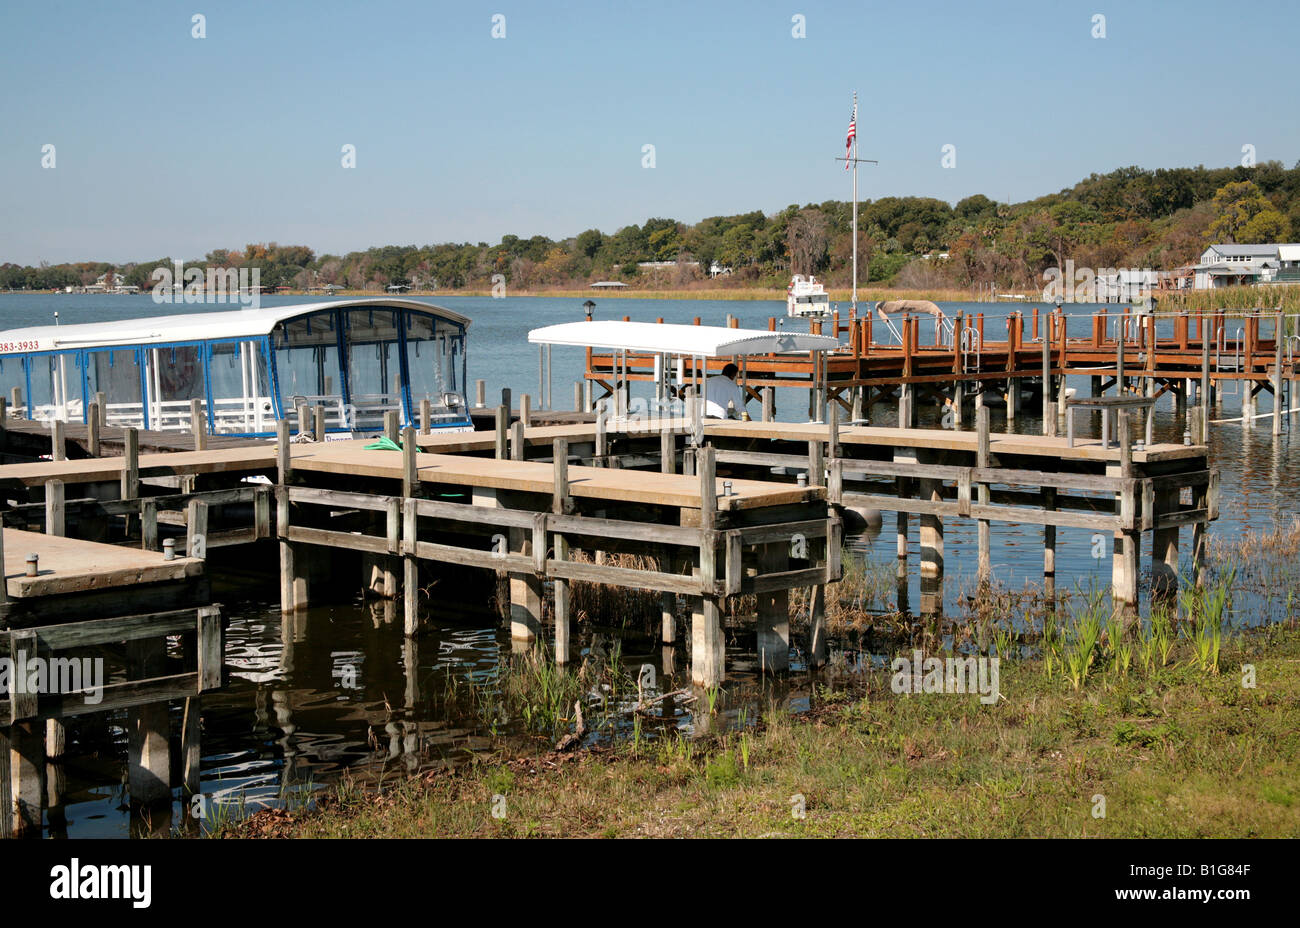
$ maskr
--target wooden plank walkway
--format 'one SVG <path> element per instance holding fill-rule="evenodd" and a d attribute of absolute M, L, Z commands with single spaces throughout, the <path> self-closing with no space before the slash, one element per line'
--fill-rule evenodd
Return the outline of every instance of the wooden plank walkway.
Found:
<path fill-rule="evenodd" d="M 202 575 L 203 561 L 182 556 L 166 561 L 162 553 L 6 528 L 3 532 L 3 550 L 6 590 L 12 599 L 30 599 L 44 596 L 97 591 L 135 586 L 141 584 L 184 580 Z M 35 577 L 25 576 L 29 554 L 37 554 L 39 574 Z"/>

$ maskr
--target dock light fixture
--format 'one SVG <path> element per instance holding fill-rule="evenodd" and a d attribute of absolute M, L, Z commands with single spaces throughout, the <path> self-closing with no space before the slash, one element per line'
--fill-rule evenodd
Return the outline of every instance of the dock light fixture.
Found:
<path fill-rule="evenodd" d="M 594 301 L 588 299 L 582 304 L 582 308 L 584 309 L 586 321 L 592 321 L 594 309 L 596 305 Z"/>
<path fill-rule="evenodd" d="M 176 555 L 175 550 L 175 539 L 171 538 L 163 539 L 162 545 L 164 560 L 170 561 L 175 559 Z"/>
<path fill-rule="evenodd" d="M 723 494 L 725 497 L 729 497 L 733 495 L 732 482 L 728 480 L 723 482 Z"/>
<path fill-rule="evenodd" d="M 799 473 L 797 478 L 798 486 L 803 487 L 808 487 L 808 473 L 806 472 Z"/>
<path fill-rule="evenodd" d="M 36 553 L 30 553 L 26 559 L 26 577 L 34 577 L 38 576 L 38 569 L 39 555 Z"/>
<path fill-rule="evenodd" d="M 1183 443 L 1186 447 L 1192 445 L 1192 441 L 1190 429 L 1186 429 L 1183 434 Z"/>

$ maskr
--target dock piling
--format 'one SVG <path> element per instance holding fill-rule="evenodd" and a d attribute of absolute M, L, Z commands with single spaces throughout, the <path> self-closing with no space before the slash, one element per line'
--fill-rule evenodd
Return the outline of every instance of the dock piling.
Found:
<path fill-rule="evenodd" d="M 123 434 L 124 446 L 123 466 L 120 485 L 120 498 L 124 500 L 139 499 L 139 442 L 138 433 L 135 428 L 127 428 Z"/>
<path fill-rule="evenodd" d="M 66 460 L 66 426 L 62 419 L 54 419 L 50 422 L 51 434 L 52 460 L 57 461 Z"/>
<path fill-rule="evenodd" d="M 190 422 L 194 451 L 205 451 L 207 438 L 206 419 L 204 414 L 202 401 L 198 399 L 191 399 L 190 404 Z"/>
<path fill-rule="evenodd" d="M 978 552 L 978 581 L 981 586 L 987 585 L 991 579 L 991 545 L 990 522 L 987 518 L 979 518 L 977 524 Z M 990 467 L 989 409 L 982 405 L 977 411 L 977 468 L 986 469 Z M 986 507 L 990 504 L 990 491 L 987 481 L 979 481 L 977 489 L 977 501 L 979 506 Z"/>
<path fill-rule="evenodd" d="M 558 664 L 563 665 L 569 663 L 570 653 L 571 591 L 569 581 L 561 577 L 556 577 L 553 582 L 555 627 L 555 656 Z M 552 513 L 559 515 L 566 514 L 572 510 L 572 501 L 569 494 L 568 467 L 568 443 L 566 439 L 558 438 L 553 441 L 552 448 L 554 475 L 554 488 L 552 498 Z M 553 543 L 554 559 L 561 562 L 569 559 L 569 543 L 563 533 L 555 533 Z"/>

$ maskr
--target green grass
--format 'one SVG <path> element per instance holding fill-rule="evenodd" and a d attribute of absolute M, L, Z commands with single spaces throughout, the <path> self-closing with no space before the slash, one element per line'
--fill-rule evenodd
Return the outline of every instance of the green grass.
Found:
<path fill-rule="evenodd" d="M 1205 671 L 1187 640 L 1148 672 L 1135 660 L 1125 674 L 1116 673 L 1115 647 L 1095 643 L 1091 669 L 1079 687 L 1059 673 L 1048 678 L 1041 660 L 1003 662 L 1000 702 L 986 707 L 974 696 L 892 694 L 887 671 L 868 675 L 854 691 L 817 688 L 812 709 L 796 718 L 775 707 L 745 729 L 694 740 L 685 735 L 571 755 L 507 747 L 457 770 L 371 792 L 344 789 L 324 798 L 315 809 L 252 819 L 222 832 L 229 835 L 352 836 L 1065 836 L 1300 836 L 1300 631 L 1275 627 L 1269 633 L 1222 640 L 1219 675 Z M 1258 685 L 1245 689 L 1238 667 L 1253 664 Z M 1106 816 L 1093 817 L 1095 795 L 1105 796 Z M 493 797 L 504 797 L 504 817 L 493 817 Z M 801 796 L 805 818 L 795 816 Z"/>

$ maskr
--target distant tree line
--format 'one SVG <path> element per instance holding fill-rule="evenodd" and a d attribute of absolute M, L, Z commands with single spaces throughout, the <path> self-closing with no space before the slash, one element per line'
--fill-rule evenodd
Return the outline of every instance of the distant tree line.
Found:
<path fill-rule="evenodd" d="M 859 203 L 859 281 L 908 287 L 1038 286 L 1046 269 L 1073 259 L 1078 266 L 1171 268 L 1193 262 L 1209 242 L 1261 243 L 1283 241 L 1300 234 L 1300 163 L 1289 170 L 1275 160 L 1251 167 L 1144 169 L 1130 167 L 1090 177 L 1065 190 L 1022 203 L 1005 205 L 978 194 L 952 204 L 929 197 L 886 197 Z M 263 287 L 381 289 L 395 283 L 421 290 L 489 289 L 499 281 L 514 289 L 579 286 L 598 279 L 617 279 L 640 286 L 683 287 L 706 279 L 713 263 L 731 270 L 723 283 L 782 287 L 792 273 L 815 273 L 834 286 L 849 283 L 852 248 L 850 202 L 831 201 L 791 207 L 769 215 L 761 211 L 705 218 L 694 225 L 659 217 L 608 234 L 593 228 L 565 240 L 507 235 L 495 246 L 484 242 L 376 247 L 344 255 L 318 254 L 302 245 L 250 244 L 241 249 L 216 249 L 185 266 L 258 268 Z M 153 286 L 152 271 L 173 261 L 168 257 L 119 266 L 93 261 L 39 267 L 0 264 L 0 289 L 49 289 L 90 285 L 107 272 L 145 290 Z M 672 268 L 639 269 L 641 262 L 677 262 Z"/>

